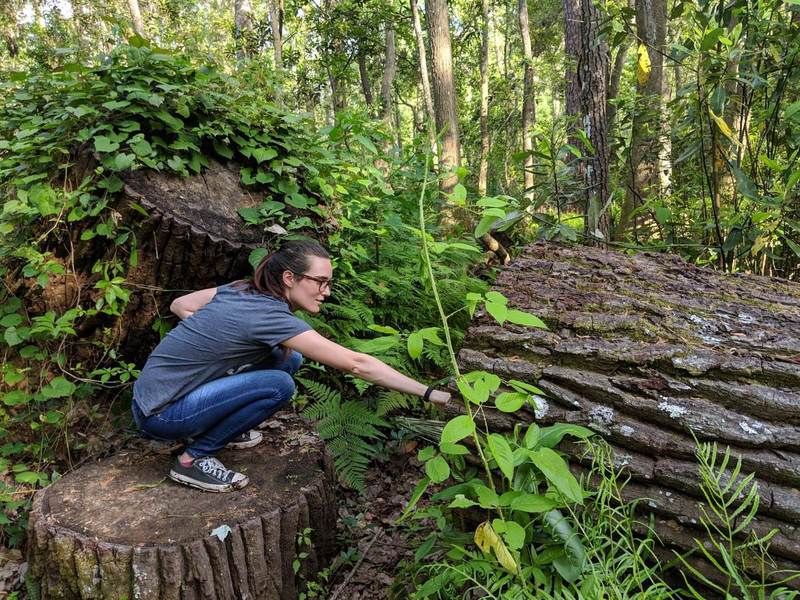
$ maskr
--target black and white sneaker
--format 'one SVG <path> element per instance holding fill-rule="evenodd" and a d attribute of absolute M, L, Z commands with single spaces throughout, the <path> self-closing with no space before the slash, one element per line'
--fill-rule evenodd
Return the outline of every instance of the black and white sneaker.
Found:
<path fill-rule="evenodd" d="M 241 449 L 253 447 L 261 443 L 263 436 L 259 431 L 253 430 L 249 430 L 230 441 L 226 446 L 226 448 L 235 449 Z"/>
<path fill-rule="evenodd" d="M 249 479 L 246 475 L 228 469 L 216 458 L 208 456 L 195 459 L 190 467 L 181 466 L 180 460 L 176 460 L 169 473 L 170 478 L 180 483 L 206 491 L 217 492 L 227 492 L 243 488 L 249 483 Z"/>

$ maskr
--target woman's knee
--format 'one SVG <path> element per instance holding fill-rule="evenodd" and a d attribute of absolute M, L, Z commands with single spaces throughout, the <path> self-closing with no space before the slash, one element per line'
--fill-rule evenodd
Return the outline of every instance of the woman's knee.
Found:
<path fill-rule="evenodd" d="M 285 363 L 286 367 L 286 371 L 291 375 L 297 372 L 302 364 L 303 360 L 303 355 L 296 351 L 291 351 L 288 356 Z"/>

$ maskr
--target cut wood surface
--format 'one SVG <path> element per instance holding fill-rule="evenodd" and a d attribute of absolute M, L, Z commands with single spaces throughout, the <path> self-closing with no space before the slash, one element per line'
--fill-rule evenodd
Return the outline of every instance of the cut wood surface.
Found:
<path fill-rule="evenodd" d="M 618 465 L 633 476 L 626 496 L 649 499 L 639 505 L 657 516 L 657 530 L 665 543 L 682 549 L 700 535 L 699 480 L 691 430 L 699 440 L 715 441 L 743 460 L 743 471 L 756 473 L 761 501 L 754 529 L 762 534 L 779 529 L 771 548 L 780 565 L 800 568 L 800 330 L 800 285 L 788 281 L 743 275 L 731 275 L 693 266 L 674 256 L 657 254 L 622 255 L 597 249 L 540 243 L 530 246 L 498 276 L 494 289 L 508 297 L 510 307 L 531 312 L 546 321 L 549 331 L 506 324 L 501 327 L 489 315 L 477 313 L 458 358 L 463 371 L 484 370 L 537 385 L 547 394 L 533 406 L 510 415 L 487 409 L 489 426 L 502 430 L 520 423 L 570 422 L 589 426 L 612 444 Z M 575 444 L 564 449 L 578 457 L 581 448 Z"/>
<path fill-rule="evenodd" d="M 36 495 L 30 519 L 29 552 L 30 576 L 43 598 L 166 599 L 263 599 L 288 600 L 296 598 L 304 580 L 311 578 L 325 564 L 333 551 L 336 513 L 330 460 L 319 437 L 298 417 L 287 413 L 276 418 L 265 435 L 265 442 L 252 449 L 223 451 L 219 457 L 228 467 L 248 474 L 250 485 L 239 491 L 223 494 L 205 492 L 177 484 L 165 478 L 173 457 L 166 453 L 121 452 L 110 458 L 88 464 L 69 474 Z M 310 527 L 311 546 L 298 547 L 298 535 Z M 296 575 L 293 564 L 300 552 L 307 553 Z"/>

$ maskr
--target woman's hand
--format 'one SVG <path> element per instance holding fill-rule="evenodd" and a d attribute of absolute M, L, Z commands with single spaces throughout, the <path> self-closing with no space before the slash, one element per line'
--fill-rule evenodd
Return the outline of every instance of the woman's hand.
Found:
<path fill-rule="evenodd" d="M 430 393 L 429 399 L 431 403 L 441 406 L 446 405 L 449 401 L 451 397 L 450 393 L 444 391 L 436 390 Z"/>

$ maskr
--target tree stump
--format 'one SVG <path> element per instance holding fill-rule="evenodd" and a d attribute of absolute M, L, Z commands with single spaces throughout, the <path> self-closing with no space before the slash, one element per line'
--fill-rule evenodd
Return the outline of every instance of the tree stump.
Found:
<path fill-rule="evenodd" d="M 302 584 L 323 567 L 334 549 L 335 507 L 332 464 L 319 437 L 301 418 L 290 414 L 276 416 L 276 426 L 265 433 L 265 442 L 253 449 L 224 451 L 219 457 L 229 467 L 247 473 L 251 482 L 242 490 L 225 494 L 203 492 L 164 479 L 173 456 L 130 451 L 84 466 L 62 478 L 35 496 L 29 524 L 29 577 L 43 598 L 122 600 L 245 599 L 289 600 L 296 598 Z M 300 540 L 303 535 L 311 540 L 307 546 Z"/>
<path fill-rule="evenodd" d="M 509 306 L 534 313 L 547 322 L 550 331 L 498 324 L 484 313 L 477 314 L 458 357 L 463 370 L 488 370 L 504 378 L 528 381 L 547 393 L 535 407 L 510 415 L 487 409 L 491 427 L 507 430 L 517 423 L 577 423 L 594 429 L 612 445 L 618 463 L 633 477 L 625 492 L 628 497 L 648 498 L 639 506 L 656 514 L 655 528 L 665 545 L 687 550 L 701 536 L 699 476 L 690 429 L 701 440 L 712 440 L 742 459 L 744 471 L 756 474 L 762 502 L 752 528 L 761 535 L 777 528 L 770 549 L 780 568 L 800 569 L 800 322 L 800 284 L 762 277 L 725 274 L 694 266 L 673 255 L 655 254 L 627 256 L 591 248 L 538 243 L 529 247 L 498 276 L 494 289 L 509 297 Z M 564 448 L 578 458 L 578 446 Z"/>

